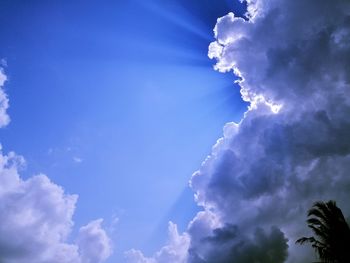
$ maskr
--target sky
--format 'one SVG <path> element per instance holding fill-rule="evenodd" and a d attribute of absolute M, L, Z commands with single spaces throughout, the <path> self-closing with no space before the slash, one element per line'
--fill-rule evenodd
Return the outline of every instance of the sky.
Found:
<path fill-rule="evenodd" d="M 166 240 L 168 220 L 175 221 L 183 231 L 198 209 L 194 201 L 193 192 L 187 185 L 191 175 L 199 166 L 222 133 L 222 127 L 228 121 L 240 119 L 247 106 L 240 98 L 239 88 L 233 86 L 234 76 L 221 74 L 213 70 L 214 62 L 207 57 L 208 46 L 214 36 L 213 31 L 217 18 L 232 10 L 244 14 L 244 5 L 238 2 L 226 1 L 157 1 L 111 1 L 0 1 L 0 14 L 2 39 L 0 53 L 3 71 L 7 78 L 4 89 L 8 95 L 10 106 L 7 111 L 11 121 L 0 133 L 4 154 L 13 151 L 24 157 L 26 164 L 19 172 L 24 181 L 38 174 L 45 174 L 53 183 L 62 187 L 67 194 L 76 194 L 78 197 L 72 217 L 74 224 L 67 239 L 74 240 L 78 234 L 80 227 L 98 218 L 104 218 L 103 225 L 113 243 L 113 254 L 107 262 L 122 262 L 124 251 L 135 247 L 151 254 Z"/>
<path fill-rule="evenodd" d="M 0 258 L 4 263 L 228 263 L 299 263 L 317 261 L 311 248 L 294 244 L 299 237 L 312 234 L 305 223 L 307 211 L 315 201 L 335 200 L 349 221 L 350 171 L 350 99 L 349 57 L 350 51 L 350 3 L 346 0 L 323 1 L 315 0 L 250 0 L 244 1 L 163 0 L 131 1 L 32 1 L 0 1 L 1 34 L 0 109 L 0 132 L 2 149 L 0 160 Z"/>

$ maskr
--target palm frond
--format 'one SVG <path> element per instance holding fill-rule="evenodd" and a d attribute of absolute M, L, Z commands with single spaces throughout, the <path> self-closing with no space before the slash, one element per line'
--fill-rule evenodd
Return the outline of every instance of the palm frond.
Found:
<path fill-rule="evenodd" d="M 311 237 L 303 237 L 297 240 L 296 243 L 301 244 L 309 243 L 311 244 L 322 263 L 346 263 L 350 262 L 350 228 L 346 221 L 341 209 L 338 208 L 335 201 L 331 200 L 327 202 L 317 202 L 308 210 L 307 217 L 308 215 L 307 223 L 309 228 L 313 231 L 315 236 Z"/>

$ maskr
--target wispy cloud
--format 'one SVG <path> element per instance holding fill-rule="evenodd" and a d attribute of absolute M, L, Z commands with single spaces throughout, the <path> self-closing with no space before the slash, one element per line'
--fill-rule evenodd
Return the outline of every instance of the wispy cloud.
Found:
<path fill-rule="evenodd" d="M 75 156 L 74 155 L 73 160 L 75 163 L 79 163 L 83 162 L 83 159 L 79 157 Z"/>
<path fill-rule="evenodd" d="M 8 97 L 3 88 L 5 81 L 6 83 L 7 77 L 4 73 L 3 69 L 1 67 L 0 69 L 0 128 L 5 126 L 9 124 L 10 120 L 10 118 L 8 114 L 7 115 L 7 110 L 9 106 L 9 101 Z"/>

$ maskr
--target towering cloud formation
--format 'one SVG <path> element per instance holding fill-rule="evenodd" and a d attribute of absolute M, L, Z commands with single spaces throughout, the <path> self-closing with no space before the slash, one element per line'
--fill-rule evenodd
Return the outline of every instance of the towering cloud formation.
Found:
<path fill-rule="evenodd" d="M 50 181 L 46 175 L 37 175 L 25 180 L 20 177 L 19 170 L 24 163 L 24 159 L 12 152 L 3 155 L 0 147 L 0 262 L 10 263 L 99 263 L 106 259 L 111 253 L 111 246 L 110 241 L 101 225 L 101 220 L 94 221 L 80 229 L 77 243 L 69 243 L 67 239 L 73 227 L 72 218 L 78 196 L 65 194 L 62 188 Z M 1 69 L 0 71 L 0 126 L 6 125 L 9 120 L 6 110 L 8 106 L 8 99 L 2 88 L 6 77 Z"/>
<path fill-rule="evenodd" d="M 218 262 L 253 262 L 258 259 L 262 262 L 284 262 L 287 257 L 286 250 L 289 245 L 289 262 L 303 262 L 303 253 L 295 253 L 294 241 L 303 233 L 308 233 L 303 224 L 306 211 L 315 200 L 336 199 L 350 216 L 350 210 L 346 204 L 350 197 L 350 118 L 349 82 L 350 54 L 350 1 L 284 0 L 248 1 L 247 19 L 240 18 L 231 13 L 219 19 L 214 31 L 216 39 L 209 47 L 209 57 L 217 59 L 216 69 L 223 72 L 232 71 L 238 76 L 243 99 L 252 104 L 239 124 L 230 123 L 225 126 L 223 138 L 214 146 L 212 154 L 206 159 L 199 171 L 194 174 L 191 181 L 198 203 L 216 216 L 219 223 L 208 237 L 204 237 L 198 242 L 192 242 L 192 262 L 213 262 L 213 253 L 220 258 Z M 199 234 L 194 231 L 193 238 Z M 243 240 L 240 233 L 244 233 Z"/>
<path fill-rule="evenodd" d="M 245 18 L 236 17 L 232 12 L 218 20 L 214 30 L 216 39 L 209 47 L 209 57 L 217 59 L 215 69 L 224 72 L 233 71 L 238 77 L 243 99 L 251 104 L 240 123 L 228 123 L 224 129 L 224 135 L 213 148 L 212 152 L 190 180 L 197 201 L 204 211 L 199 213 L 189 225 L 188 232 L 191 239 L 187 262 L 196 263 L 202 262 L 213 263 L 235 262 L 240 263 L 263 262 L 293 262 L 298 263 L 312 261 L 312 252 L 293 245 L 297 238 L 308 233 L 304 222 L 307 210 L 315 200 L 335 199 L 346 215 L 350 216 L 350 139 L 350 2 L 346 0 L 321 1 L 317 0 L 247 0 L 248 12 Z"/>

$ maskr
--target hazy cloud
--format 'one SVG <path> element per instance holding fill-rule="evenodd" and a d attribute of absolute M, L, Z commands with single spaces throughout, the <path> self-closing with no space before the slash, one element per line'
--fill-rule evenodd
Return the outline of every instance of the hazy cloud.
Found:
<path fill-rule="evenodd" d="M 83 159 L 79 157 L 75 156 L 74 155 L 73 160 L 75 163 L 82 163 L 83 161 Z"/>
<path fill-rule="evenodd" d="M 10 118 L 8 114 L 7 115 L 7 110 L 9 106 L 9 102 L 8 97 L 3 88 L 4 84 L 7 79 L 7 77 L 4 73 L 3 69 L 0 66 L 0 128 L 5 126 L 10 122 Z"/>

